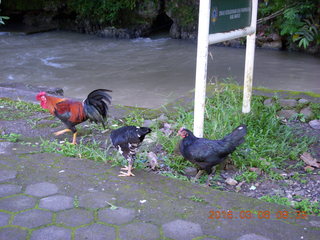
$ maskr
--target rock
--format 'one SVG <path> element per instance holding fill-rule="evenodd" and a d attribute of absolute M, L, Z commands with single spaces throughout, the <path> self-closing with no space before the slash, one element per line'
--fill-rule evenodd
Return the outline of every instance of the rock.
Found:
<path fill-rule="evenodd" d="M 289 108 L 293 107 L 296 107 L 298 102 L 297 101 L 296 99 L 279 99 L 279 103 L 281 107 L 291 107 Z"/>
<path fill-rule="evenodd" d="M 281 49 L 282 47 L 282 42 L 281 40 L 279 41 L 275 41 L 262 43 L 261 47 L 264 48 L 277 49 Z"/>
<path fill-rule="evenodd" d="M 264 103 L 265 106 L 272 106 L 274 103 L 273 99 L 269 98 L 265 100 Z"/>
<path fill-rule="evenodd" d="M 317 159 L 313 158 L 310 153 L 306 152 L 304 152 L 300 157 L 300 159 L 304 161 L 307 165 L 312 166 L 310 167 L 320 168 L 320 164 L 318 162 L 317 164 Z"/>
<path fill-rule="evenodd" d="M 157 119 L 158 121 L 163 122 L 167 121 L 168 119 L 168 117 L 163 114 L 161 114 Z"/>
<path fill-rule="evenodd" d="M 298 114 L 295 110 L 281 110 L 277 112 L 278 117 L 282 118 L 289 119 Z"/>
<path fill-rule="evenodd" d="M 313 117 L 314 115 L 310 107 L 305 107 L 307 108 L 303 108 L 300 112 L 301 115 L 302 113 L 305 117 L 305 118 L 309 119 Z"/>
<path fill-rule="evenodd" d="M 150 128 L 154 123 L 154 121 L 152 120 L 144 120 L 143 127 L 149 127 Z"/>
<path fill-rule="evenodd" d="M 158 163 L 158 159 L 156 154 L 154 152 L 150 152 L 146 155 L 148 156 L 149 164 L 152 170 L 154 170 L 159 167 Z"/>
<path fill-rule="evenodd" d="M 306 99 L 299 99 L 298 102 L 300 104 L 308 104 L 310 101 Z"/>
<path fill-rule="evenodd" d="M 314 129 L 320 130 L 320 120 L 313 120 L 309 122 L 310 127 Z"/>
<path fill-rule="evenodd" d="M 197 168 L 193 167 L 186 167 L 184 170 L 186 176 L 195 176 L 196 175 L 198 171 Z"/>
<path fill-rule="evenodd" d="M 235 179 L 231 178 L 227 178 L 225 182 L 230 185 L 233 186 L 238 184 L 238 183 Z"/>
<path fill-rule="evenodd" d="M 305 168 L 304 166 L 304 169 L 306 172 L 311 171 L 315 170 L 314 169 L 314 168 L 310 166 L 306 166 Z"/>
<path fill-rule="evenodd" d="M 262 172 L 261 169 L 255 167 L 251 167 L 250 169 L 249 167 L 249 171 L 257 173 L 259 175 L 261 175 Z"/>

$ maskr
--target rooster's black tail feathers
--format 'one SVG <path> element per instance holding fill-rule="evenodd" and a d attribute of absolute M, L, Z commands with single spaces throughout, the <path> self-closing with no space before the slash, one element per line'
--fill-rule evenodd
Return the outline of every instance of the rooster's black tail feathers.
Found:
<path fill-rule="evenodd" d="M 84 107 L 87 117 L 92 121 L 96 123 L 100 121 L 105 129 L 104 120 L 107 117 L 108 105 L 109 104 L 111 103 L 111 99 L 112 97 L 106 92 L 112 92 L 111 90 L 105 89 L 99 89 L 92 91 L 84 101 Z"/>

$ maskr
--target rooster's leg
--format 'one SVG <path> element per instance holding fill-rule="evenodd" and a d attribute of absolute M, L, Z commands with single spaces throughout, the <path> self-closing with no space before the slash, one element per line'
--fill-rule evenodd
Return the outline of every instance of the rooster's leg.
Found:
<path fill-rule="evenodd" d="M 77 144 L 76 141 L 77 132 L 76 131 L 73 135 L 73 139 L 72 144 L 75 145 Z"/>
<path fill-rule="evenodd" d="M 64 132 L 69 132 L 72 130 L 68 129 L 63 129 L 65 130 L 58 131 L 53 134 L 56 136 L 66 133 Z"/>

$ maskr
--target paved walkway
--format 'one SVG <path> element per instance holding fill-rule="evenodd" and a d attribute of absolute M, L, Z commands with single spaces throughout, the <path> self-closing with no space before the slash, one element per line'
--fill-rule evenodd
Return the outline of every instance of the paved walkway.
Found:
<path fill-rule="evenodd" d="M 297 240 L 318 240 L 320 235 L 320 218 L 311 216 L 306 219 L 295 219 L 299 216 L 289 209 L 276 205 L 245 197 L 239 194 L 218 191 L 208 188 L 177 180 L 171 179 L 142 170 L 135 170 L 136 177 L 128 178 L 122 178 L 117 176 L 119 168 L 85 159 L 69 158 L 56 154 L 40 153 L 38 148 L 10 142 L 0 142 L 0 240 L 7 240 L 58 240 L 80 239 L 105 240 L 113 239 L 130 240 L 176 239 L 181 240 L 195 239 L 252 240 L 280 240 L 284 239 Z M 217 219 L 210 219 L 211 211 L 222 212 L 228 210 L 232 211 L 232 219 L 223 218 Z M 276 219 L 285 210 L 291 212 L 289 219 Z M 267 219 L 258 219 L 263 216 Z"/>

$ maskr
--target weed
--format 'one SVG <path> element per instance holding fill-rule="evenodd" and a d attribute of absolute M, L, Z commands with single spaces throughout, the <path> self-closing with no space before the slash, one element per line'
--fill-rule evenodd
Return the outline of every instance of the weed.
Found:
<path fill-rule="evenodd" d="M 20 138 L 21 134 L 12 133 L 8 134 L 0 135 L 0 138 L 3 139 L 4 139 L 10 142 L 18 142 L 19 138 Z"/>
<path fill-rule="evenodd" d="M 194 195 L 190 197 L 191 200 L 195 202 L 204 202 L 204 199 L 200 197 L 198 197 Z"/>
<path fill-rule="evenodd" d="M 271 196 L 267 195 L 260 198 L 260 199 L 265 201 L 282 205 L 292 207 L 295 209 L 306 212 L 308 214 L 312 214 L 320 216 L 320 204 L 317 202 L 312 202 L 308 199 L 304 199 L 301 201 L 300 202 L 296 201 L 291 201 L 287 198 L 285 197 L 281 197 L 277 195 Z"/>
<path fill-rule="evenodd" d="M 249 183 L 252 182 L 256 181 L 258 176 L 258 174 L 256 172 L 246 171 L 244 172 L 240 175 L 239 174 L 236 178 L 237 181 L 244 181 L 244 180 Z"/>
<path fill-rule="evenodd" d="M 70 157 L 86 158 L 94 160 L 106 162 L 111 160 L 110 156 L 107 151 L 109 150 L 107 149 L 101 149 L 99 143 L 95 142 L 85 145 L 81 143 L 78 145 L 74 145 L 70 143 L 67 141 L 61 145 L 57 140 L 52 142 L 43 139 L 40 145 L 43 151 L 46 152 L 54 152 Z"/>

